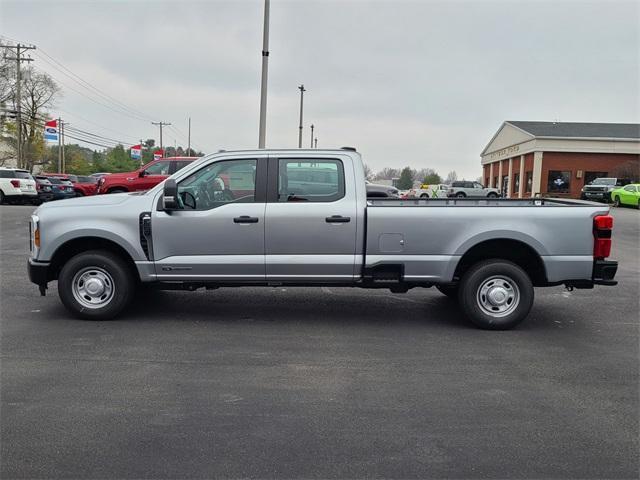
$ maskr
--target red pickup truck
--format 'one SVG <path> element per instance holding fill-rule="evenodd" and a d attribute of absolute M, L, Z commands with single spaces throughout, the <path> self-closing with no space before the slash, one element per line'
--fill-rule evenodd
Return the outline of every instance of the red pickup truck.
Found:
<path fill-rule="evenodd" d="M 70 174 L 54 173 L 42 173 L 41 176 L 52 178 L 56 178 L 69 181 L 73 184 L 73 188 L 76 196 L 88 196 L 95 195 L 97 191 L 97 180 L 90 176 L 83 176 Z"/>
<path fill-rule="evenodd" d="M 151 161 L 134 172 L 115 173 L 101 177 L 98 181 L 98 194 L 128 192 L 149 190 L 172 174 L 199 158 L 200 157 L 169 157 Z"/>

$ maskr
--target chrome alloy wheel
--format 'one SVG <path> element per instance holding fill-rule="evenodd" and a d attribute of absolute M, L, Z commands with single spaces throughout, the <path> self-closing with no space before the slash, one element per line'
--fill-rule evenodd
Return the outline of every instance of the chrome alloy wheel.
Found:
<path fill-rule="evenodd" d="M 488 315 L 495 317 L 503 317 L 508 315 L 516 309 L 520 301 L 520 293 L 517 284 L 509 277 L 497 275 L 499 276 L 493 276 L 487 279 L 478 287 L 476 300 L 478 305 L 482 311 Z"/>
<path fill-rule="evenodd" d="M 104 307 L 113 299 L 115 290 L 114 282 L 110 274 L 105 270 L 99 267 L 87 267 L 77 272 L 73 279 L 72 286 L 73 297 L 84 307 L 90 309 L 96 309 Z"/>

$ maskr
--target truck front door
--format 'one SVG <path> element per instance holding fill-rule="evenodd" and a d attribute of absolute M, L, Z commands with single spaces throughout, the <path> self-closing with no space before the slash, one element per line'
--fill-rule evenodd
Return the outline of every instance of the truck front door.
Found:
<path fill-rule="evenodd" d="M 221 281 L 265 281 L 265 263 L 264 254 L 265 244 L 266 158 L 236 158 L 219 160 L 202 167 L 185 178 L 178 180 L 178 196 L 183 205 L 182 209 L 166 212 L 159 207 L 153 212 L 152 225 L 153 251 L 157 280 Z"/>
<path fill-rule="evenodd" d="M 280 158 L 269 158 L 268 201 L 266 211 L 265 246 L 267 280 L 301 282 L 347 282 L 353 280 L 356 261 L 357 206 L 353 165 L 338 158 Z M 361 265 L 362 259 L 358 259 L 357 265 Z"/>

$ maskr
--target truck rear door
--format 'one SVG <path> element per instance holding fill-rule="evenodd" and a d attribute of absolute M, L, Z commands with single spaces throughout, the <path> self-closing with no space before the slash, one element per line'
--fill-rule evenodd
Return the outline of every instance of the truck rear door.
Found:
<path fill-rule="evenodd" d="M 298 157 L 293 155 L 269 158 L 269 165 L 265 233 L 266 274 L 267 280 L 301 282 L 340 282 L 351 281 L 354 277 L 354 266 L 356 261 L 357 205 L 352 162 L 342 160 L 339 156 L 322 158 Z"/>

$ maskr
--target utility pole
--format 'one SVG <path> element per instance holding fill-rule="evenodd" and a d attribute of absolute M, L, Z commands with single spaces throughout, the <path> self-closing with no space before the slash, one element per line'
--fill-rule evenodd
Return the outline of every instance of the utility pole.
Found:
<path fill-rule="evenodd" d="M 17 131 L 17 165 L 20 169 L 24 167 L 23 162 L 22 133 L 21 100 L 21 63 L 34 61 L 30 58 L 24 58 L 21 56 L 24 51 L 29 50 L 35 50 L 36 46 L 26 46 L 19 43 L 15 46 L 4 46 L 8 49 L 16 49 L 16 57 L 6 57 L 7 60 L 15 60 L 17 65 L 16 72 L 16 92 L 15 96 Z"/>
<path fill-rule="evenodd" d="M 143 151 L 144 146 L 143 139 L 140 139 L 140 165 L 143 166 L 144 162 L 144 156 Z"/>
<path fill-rule="evenodd" d="M 311 137 L 310 148 L 313 148 L 314 132 L 314 125 L 312 124 L 310 125 L 311 133 Z"/>
<path fill-rule="evenodd" d="M 163 157 L 164 157 L 163 140 L 163 136 L 162 129 L 163 131 L 163 126 L 168 126 L 173 125 L 170 123 L 161 121 L 159 122 L 150 122 L 154 125 L 155 125 L 159 126 L 160 130 L 160 149 L 161 149 L 163 153 Z"/>
<path fill-rule="evenodd" d="M 191 119 L 189 116 L 188 121 L 188 142 L 187 155 L 185 156 L 191 156 L 190 137 L 191 139 Z"/>
<path fill-rule="evenodd" d="M 315 147 L 313 147 L 317 149 L 317 145 L 318 141 L 317 136 L 314 141 L 315 143 Z"/>
<path fill-rule="evenodd" d="M 263 41 L 262 54 L 261 94 L 260 100 L 259 129 L 259 143 L 258 148 L 262 149 L 265 148 L 266 130 L 267 89 L 268 73 L 269 41 L 269 24 L 270 0 L 265 0 L 264 9 Z"/>
<path fill-rule="evenodd" d="M 303 84 L 298 87 L 300 91 L 300 108 L 299 129 L 298 144 L 298 148 L 302 148 L 302 143 L 303 121 L 303 96 L 305 91 L 306 91 Z"/>
<path fill-rule="evenodd" d="M 64 128 L 65 122 L 61 120 L 60 125 L 59 137 L 61 137 L 62 147 L 62 169 L 61 173 L 65 174 L 66 168 L 65 147 Z"/>
<path fill-rule="evenodd" d="M 57 120 L 58 145 L 58 167 L 57 171 L 62 174 L 62 144 L 61 127 L 62 121 L 60 117 Z"/>

